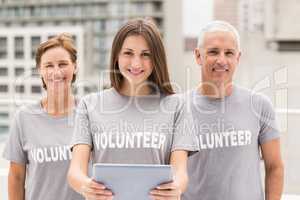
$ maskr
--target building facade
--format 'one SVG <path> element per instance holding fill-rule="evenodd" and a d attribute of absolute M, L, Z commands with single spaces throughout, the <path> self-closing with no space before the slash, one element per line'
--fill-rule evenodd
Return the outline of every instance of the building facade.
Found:
<path fill-rule="evenodd" d="M 83 93 L 87 93 L 101 89 L 109 85 L 107 68 L 108 70 L 110 51 L 113 38 L 120 26 L 130 19 L 139 17 L 143 17 L 151 18 L 158 26 L 162 34 L 167 53 L 169 68 L 173 80 L 180 80 L 180 74 L 183 64 L 182 9 L 182 0 L 54 0 L 50 1 L 46 0 L 2 0 L 0 3 L 0 24 L 1 34 L 11 30 L 25 34 L 22 30 L 28 30 L 32 36 L 23 38 L 18 36 L 0 35 L 0 94 L 6 95 L 11 99 L 15 90 L 24 95 L 39 96 L 41 91 L 39 80 L 35 78 L 36 75 L 30 75 L 30 70 L 34 71 L 34 63 L 31 59 L 34 55 L 34 49 L 42 39 L 34 36 L 63 32 L 73 32 L 72 27 L 80 27 L 82 31 L 82 62 L 79 66 L 82 70 L 82 79 L 76 81 L 78 88 L 83 90 Z M 25 74 L 28 73 L 28 78 L 32 84 L 22 84 L 14 86 L 7 80 L 17 79 L 18 74 Z M 6 119 L 11 117 L 12 113 L 2 112 L 2 107 L 7 111 L 6 104 L 0 105 L 0 118 Z M 20 65 L 26 61 L 26 69 Z M 37 32 L 30 32 L 31 29 Z M 10 55 L 9 59 L 5 58 Z"/>
<path fill-rule="evenodd" d="M 84 65 L 86 69 L 84 75 L 89 76 L 108 68 L 110 50 L 113 38 L 118 28 L 128 20 L 132 18 L 141 17 L 146 17 L 151 18 L 155 21 L 164 37 L 167 47 L 169 47 L 168 42 L 174 39 L 180 40 L 182 30 L 181 9 L 181 0 L 55 0 L 51 1 L 41 0 L 4 0 L 0 5 L 0 27 L 32 27 L 55 26 L 59 27 L 74 26 L 82 26 L 84 30 L 84 52 L 85 58 Z M 183 45 L 179 46 L 183 51 Z M 66 33 L 69 30 L 65 29 Z"/>

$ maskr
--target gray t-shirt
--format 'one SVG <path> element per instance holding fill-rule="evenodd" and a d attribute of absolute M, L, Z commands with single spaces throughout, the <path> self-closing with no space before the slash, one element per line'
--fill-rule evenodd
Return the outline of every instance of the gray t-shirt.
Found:
<path fill-rule="evenodd" d="M 177 95 L 163 96 L 159 94 L 155 94 L 141 97 L 132 97 L 121 95 L 113 88 L 96 93 L 91 94 L 83 98 L 78 107 L 78 111 L 76 114 L 74 138 L 73 139 L 73 146 L 77 144 L 87 144 L 91 146 L 92 150 L 92 163 L 112 163 L 135 164 L 169 164 L 171 151 L 177 150 L 196 151 L 198 147 L 190 126 L 191 122 L 191 115 L 187 115 L 183 98 Z"/>
<path fill-rule="evenodd" d="M 71 189 L 68 185 L 66 177 L 71 157 L 70 144 L 73 132 L 74 114 L 67 117 L 59 117 L 55 118 L 48 115 L 41 106 L 40 102 L 24 106 L 23 106 L 17 111 L 10 127 L 10 133 L 7 145 L 4 150 L 3 157 L 13 162 L 26 165 L 25 198 L 27 200 L 81 200 L 83 197 Z"/>
<path fill-rule="evenodd" d="M 279 133 L 275 121 L 275 114 L 270 102 L 265 96 L 251 93 L 249 90 L 234 86 L 232 95 L 228 96 L 223 99 L 214 99 L 201 95 L 195 89 L 191 93 L 190 103 L 196 129 L 200 151 L 189 157 L 188 165 L 189 179 L 189 183 L 187 191 L 183 194 L 183 200 L 194 200 L 198 199 L 205 200 L 264 200 L 264 194 L 262 187 L 260 169 L 260 145 L 266 142 L 279 137 Z"/>

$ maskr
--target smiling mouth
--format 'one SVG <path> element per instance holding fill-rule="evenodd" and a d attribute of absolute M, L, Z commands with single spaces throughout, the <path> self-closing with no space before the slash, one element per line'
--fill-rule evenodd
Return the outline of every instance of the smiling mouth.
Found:
<path fill-rule="evenodd" d="M 136 76 L 141 74 L 145 71 L 144 70 L 140 69 L 128 69 L 128 72 L 133 75 Z"/>
<path fill-rule="evenodd" d="M 56 83 L 64 82 L 65 80 L 65 78 L 60 78 L 62 79 L 54 79 L 50 80 L 51 82 Z"/>
<path fill-rule="evenodd" d="M 212 68 L 212 71 L 215 72 L 227 72 L 230 70 L 227 68 Z"/>

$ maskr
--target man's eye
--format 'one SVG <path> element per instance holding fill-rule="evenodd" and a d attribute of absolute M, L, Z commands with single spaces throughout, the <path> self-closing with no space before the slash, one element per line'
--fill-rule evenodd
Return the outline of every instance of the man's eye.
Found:
<path fill-rule="evenodd" d="M 211 51 L 208 51 L 209 56 L 210 55 L 214 55 L 218 54 L 218 51 L 213 51 L 215 50 Z"/>
<path fill-rule="evenodd" d="M 226 55 L 234 55 L 234 53 L 232 52 L 226 52 Z"/>

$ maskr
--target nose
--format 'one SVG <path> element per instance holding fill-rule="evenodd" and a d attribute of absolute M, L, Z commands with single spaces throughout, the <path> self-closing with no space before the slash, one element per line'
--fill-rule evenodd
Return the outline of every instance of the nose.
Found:
<path fill-rule="evenodd" d="M 132 59 L 132 64 L 131 62 L 132 67 L 139 68 L 141 65 L 141 58 L 138 56 L 134 56 Z"/>
<path fill-rule="evenodd" d="M 52 70 L 48 72 L 50 72 L 50 76 L 55 79 L 56 78 L 60 78 L 62 76 L 62 72 L 61 68 L 57 65 L 55 65 L 52 69 Z"/>
<path fill-rule="evenodd" d="M 226 58 L 224 52 L 223 52 L 219 54 L 216 61 L 217 64 L 224 65 L 226 64 Z"/>

